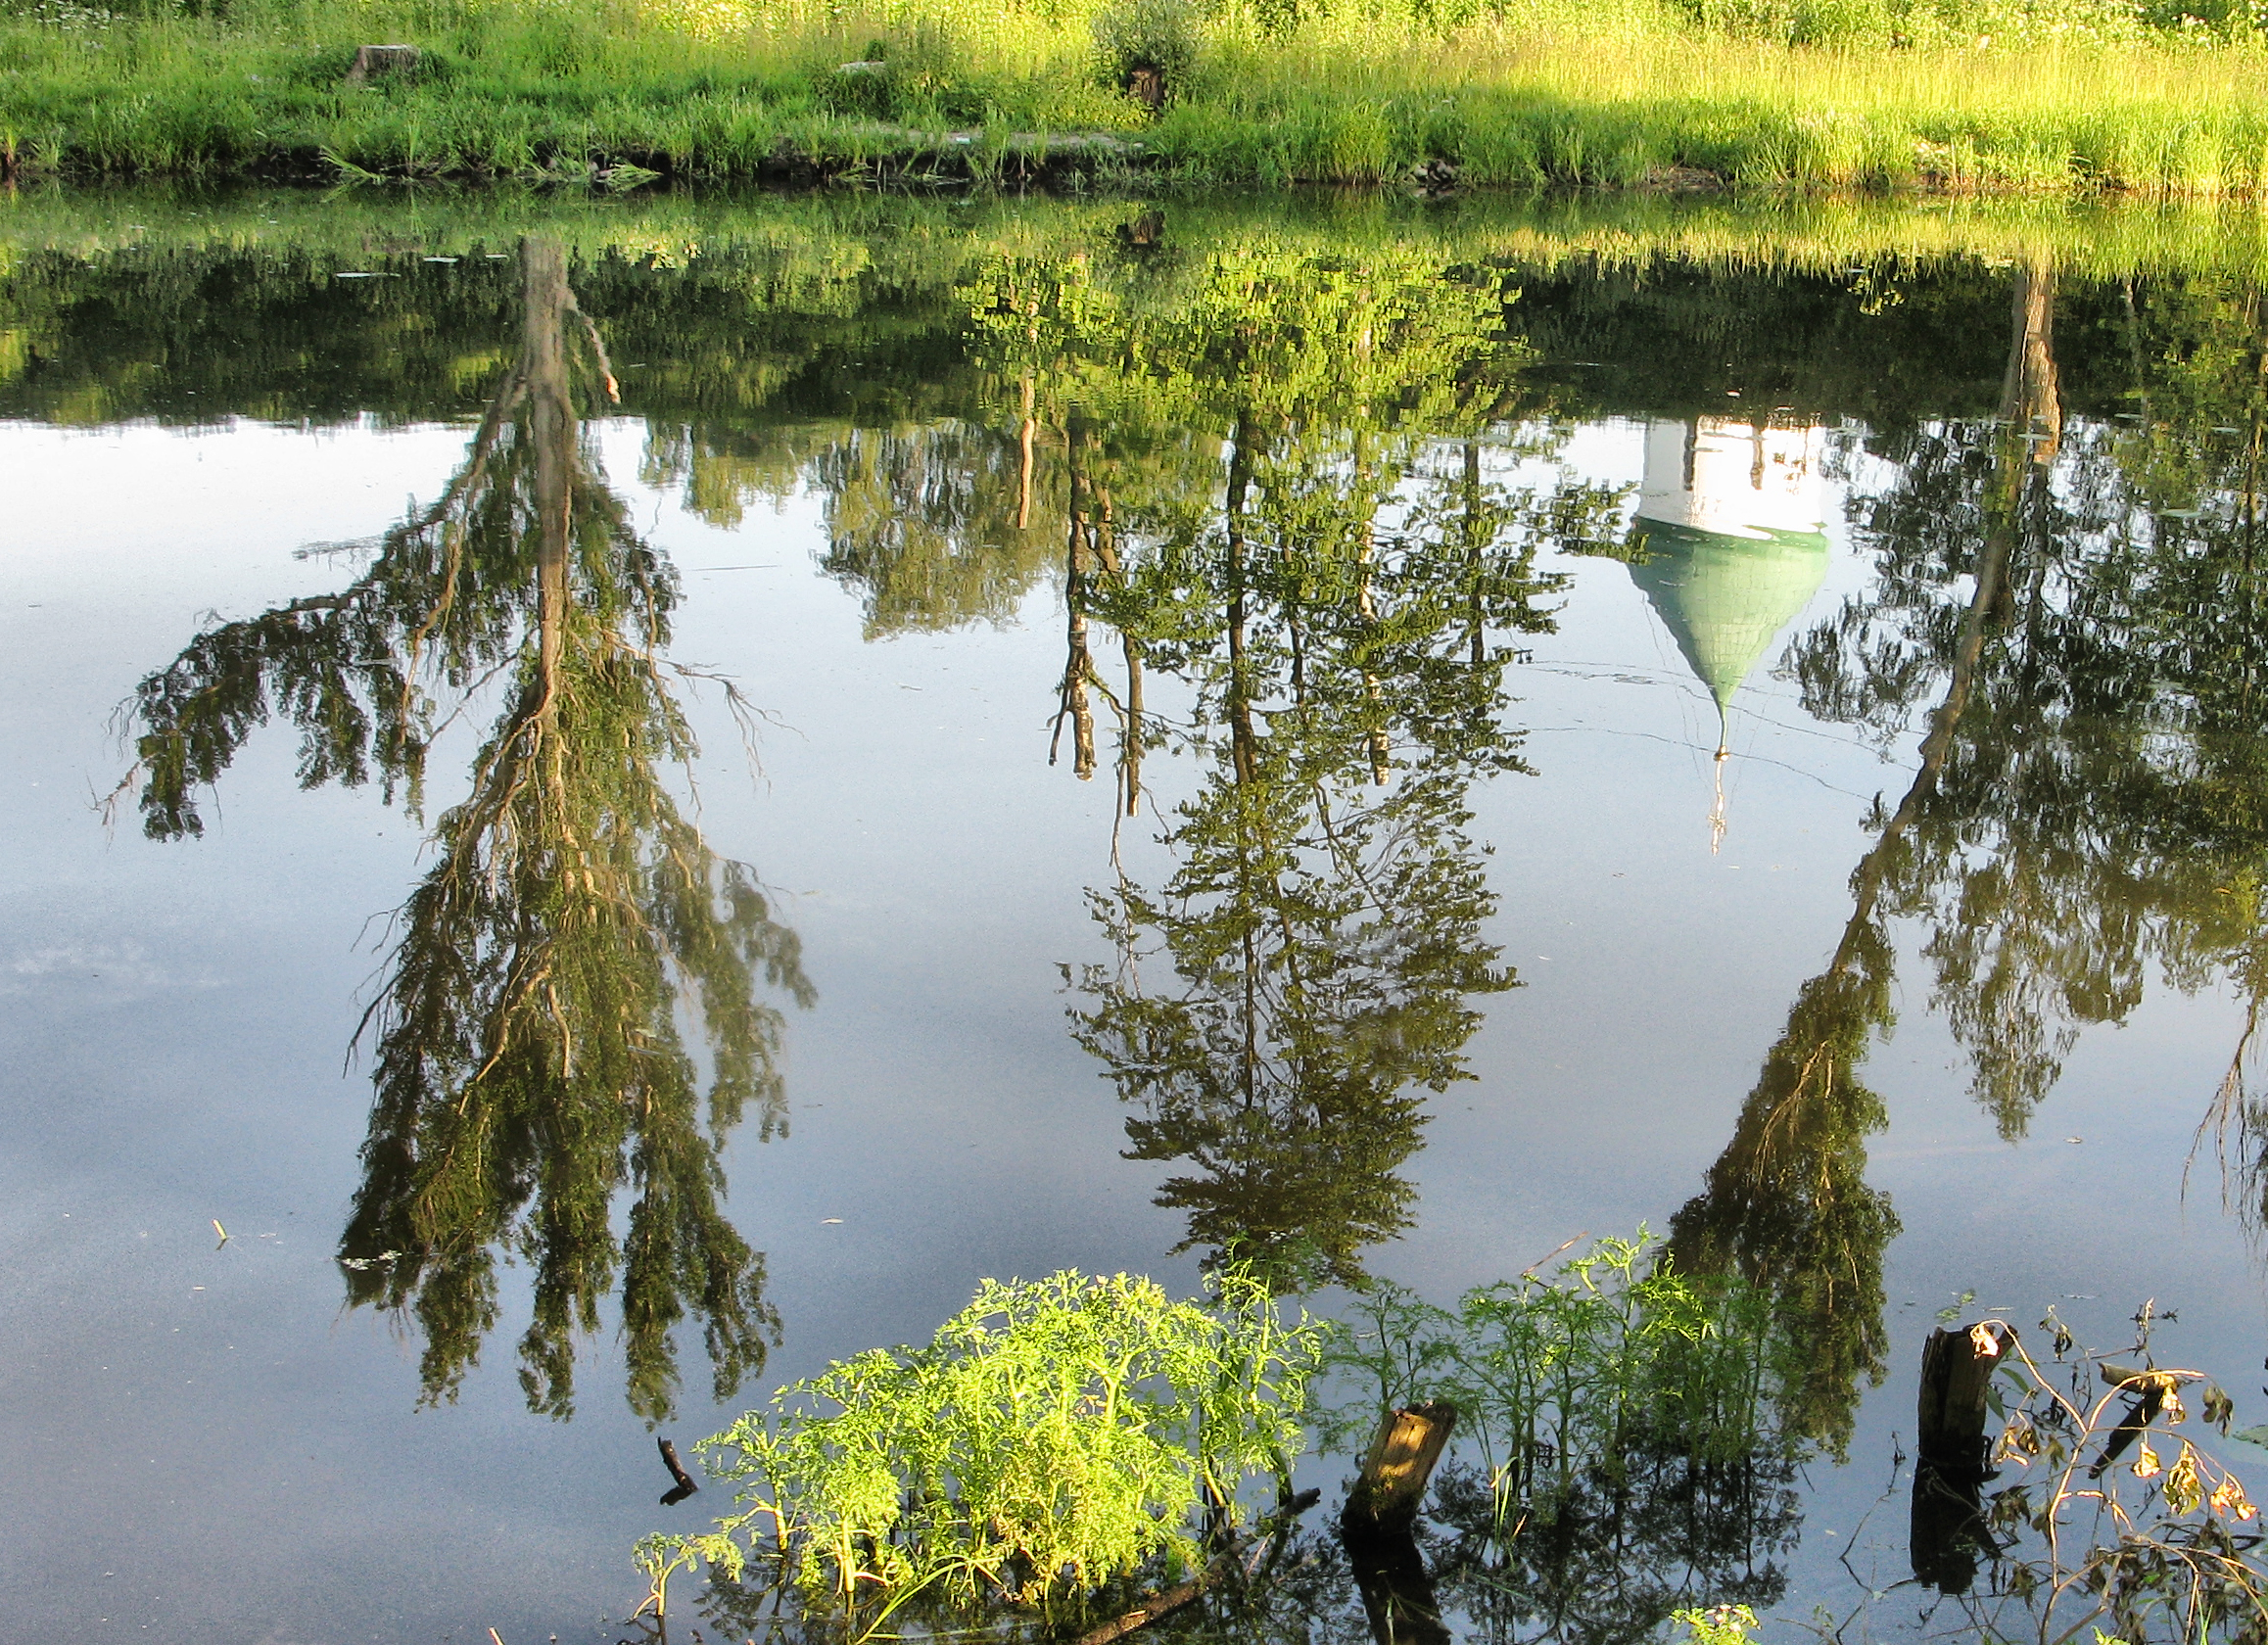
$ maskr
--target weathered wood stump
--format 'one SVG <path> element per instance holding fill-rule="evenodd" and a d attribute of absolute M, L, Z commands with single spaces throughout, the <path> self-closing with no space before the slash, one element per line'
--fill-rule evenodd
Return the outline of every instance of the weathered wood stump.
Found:
<path fill-rule="evenodd" d="M 1984 1433 L 1988 1418 L 1987 1394 L 1991 1379 L 2017 1340 L 2013 1329 L 1998 1321 L 1957 1330 L 1936 1329 L 1925 1345 L 1922 1360 L 1917 1415 L 1917 1447 L 1920 1460 L 1949 1476 L 1973 1475 L 1981 1479 L 1986 1469 L 1989 1443 Z"/>
<path fill-rule="evenodd" d="M 1934 1331 L 1923 1348 L 1917 1410 L 1917 1450 L 1910 1527 L 1910 1553 L 1914 1576 L 1946 1594 L 1965 1593 L 1974 1582 L 1981 1547 L 1990 1542 L 1980 1507 L 1980 1486 L 1988 1475 L 1991 1440 L 1987 1437 L 1989 1382 L 2017 1343 L 2013 1328 L 1996 1322 L 1959 1329 Z"/>
<path fill-rule="evenodd" d="M 1165 220 L 1162 212 L 1151 210 L 1118 227 L 1117 234 L 1120 245 L 1131 250 L 1153 250 L 1160 244 L 1165 230 Z"/>
<path fill-rule="evenodd" d="M 1126 92 L 1132 97 L 1154 111 L 1160 109 L 1166 93 L 1162 73 L 1157 67 L 1135 67 L 1127 75 Z"/>
<path fill-rule="evenodd" d="M 420 50 L 415 44 L 360 45 L 342 84 L 351 87 L 367 85 L 374 80 L 412 72 L 420 62 Z"/>
<path fill-rule="evenodd" d="M 1425 1490 L 1457 1420 L 1454 1406 L 1441 1402 L 1416 1404 L 1388 1414 L 1374 1436 L 1343 1515 L 1343 1526 L 1351 1536 L 1408 1534 L 1414 1525 Z"/>

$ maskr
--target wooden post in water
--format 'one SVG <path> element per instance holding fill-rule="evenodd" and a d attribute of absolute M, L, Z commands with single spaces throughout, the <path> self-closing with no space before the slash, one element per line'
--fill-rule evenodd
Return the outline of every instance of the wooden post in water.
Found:
<path fill-rule="evenodd" d="M 1987 1394 L 1991 1379 L 2016 1343 L 2013 1329 L 1995 1321 L 1961 1330 L 1934 1330 L 1923 1350 L 1917 1412 L 1917 1451 L 1910 1527 L 1910 1552 L 1914 1573 L 1920 1581 L 1949 1595 L 1966 1592 L 1973 1583 L 1985 1531 L 1979 1496 L 1989 1460 Z"/>
<path fill-rule="evenodd" d="M 1998 1321 L 1959 1330 L 1936 1329 L 1924 1346 L 1917 1411 L 1918 1453 L 1921 1459 L 1943 1472 L 1983 1474 L 1989 1447 L 1984 1434 L 1988 1417 L 1987 1392 L 1991 1379 L 2017 1340 L 2013 1329 Z"/>
<path fill-rule="evenodd" d="M 1343 1513 L 1343 1524 L 1350 1534 L 1406 1535 L 1414 1525 L 1426 1487 L 1445 1446 L 1457 1416 L 1453 1406 L 1443 1402 L 1418 1404 L 1392 1412 L 1381 1422 Z"/>

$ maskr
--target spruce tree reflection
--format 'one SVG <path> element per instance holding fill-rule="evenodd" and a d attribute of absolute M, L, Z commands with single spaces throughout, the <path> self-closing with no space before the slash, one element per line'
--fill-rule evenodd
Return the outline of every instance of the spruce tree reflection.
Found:
<path fill-rule="evenodd" d="M 1361 671 L 1326 671 L 1305 658 L 1305 686 L 1258 731 L 1252 688 L 1256 665 L 1288 664 L 1290 625 L 1278 611 L 1257 623 L 1242 590 L 1228 598 L 1235 664 L 1214 682 L 1227 733 L 1202 739 L 1212 768 L 1198 795 L 1180 807 L 1166 838 L 1178 867 L 1155 895 L 1129 881 L 1097 898 L 1097 912 L 1123 958 L 1116 974 L 1089 979 L 1096 1007 L 1079 1017 L 1078 1039 L 1108 1064 L 1122 1096 L 1142 1110 L 1128 1122 L 1131 1157 L 1193 1165 L 1164 1184 L 1159 1202 L 1189 1212 L 1190 1245 L 1297 1258 L 1337 1280 L 1359 1274 L 1356 1251 L 1408 1226 L 1411 1190 L 1396 1169 L 1418 1146 L 1424 1107 L 1413 1087 L 1440 1090 L 1463 1075 L 1462 1047 L 1480 1020 L 1470 999 L 1512 985 L 1479 929 L 1491 905 L 1466 826 L 1462 774 L 1436 766 L 1372 796 L 1370 699 Z M 1152 996 L 1141 982 L 1141 953 L 1156 943 L 1182 982 L 1176 996 Z"/>
<path fill-rule="evenodd" d="M 1481 932 L 1491 908 L 1466 799 L 1477 777 L 1523 768 L 1502 717 L 1506 636 L 1548 628 L 1534 552 L 1550 534 L 1594 531 L 1612 496 L 1509 492 L 1482 477 L 1478 439 L 1518 421 L 1526 354 L 1502 342 L 1501 296 L 1404 252 L 1392 258 L 1315 258 L 1260 238 L 1143 268 L 1131 299 L 1099 289 L 1092 267 L 1005 266 L 971 298 L 1001 382 L 1033 381 L 1041 421 L 1062 417 L 1072 483 L 1066 579 L 1072 592 L 1062 703 L 1077 771 L 1093 770 L 1090 688 L 1117 712 L 1122 812 L 1139 798 L 1143 750 L 1168 744 L 1204 773 L 1161 837 L 1175 866 L 1155 888 L 1124 878 L 1094 900 L 1119 962 L 1086 974 L 1076 1032 L 1130 1104 L 1130 1157 L 1182 1164 L 1158 1198 L 1189 1216 L 1189 1244 L 1272 1264 L 1290 1284 L 1359 1277 L 1361 1250 L 1409 1225 L 1412 1191 L 1400 1168 L 1422 1143 L 1425 1093 L 1462 1078 L 1479 997 L 1514 985 Z M 1140 707 L 1146 670 L 1190 692 L 1188 719 L 1169 724 Z M 1125 657 L 1124 690 L 1108 690 L 1090 620 L 1117 631 Z"/>
<path fill-rule="evenodd" d="M 1177 808 L 1163 839 L 1176 867 L 1156 891 L 1125 878 L 1094 903 L 1120 959 L 1114 971 L 1090 971 L 1076 1032 L 1132 1105 L 1129 1157 L 1189 1165 L 1164 1183 L 1158 1201 L 1188 1213 L 1189 1244 L 1271 1264 L 1293 1285 L 1358 1279 L 1361 1249 L 1409 1226 L 1412 1190 L 1399 1168 L 1422 1143 L 1424 1096 L 1467 1076 L 1462 1049 L 1481 1019 L 1475 1000 L 1515 984 L 1481 932 L 1493 905 L 1469 828 L 1468 788 L 1484 773 L 1523 769 L 1500 714 L 1507 651 L 1488 634 L 1543 628 L 1531 533 L 1450 544 L 1417 533 L 1443 514 L 1435 497 L 1409 513 L 1409 532 L 1379 533 L 1378 508 L 1423 448 L 1414 443 L 1241 420 L 1229 446 L 1222 514 L 1199 541 L 1098 572 L 1099 605 L 1141 651 L 1195 689 L 1196 713 L 1172 740 L 1206 767 L 1199 791 Z M 1511 504 L 1458 467 L 1444 486 L 1473 518 L 1513 519 Z M 1177 990 L 1157 991 L 1143 973 L 1153 953 L 1172 966 Z"/>
<path fill-rule="evenodd" d="M 638 537 L 598 468 L 578 408 L 614 384 L 595 327 L 579 312 L 558 245 L 530 240 L 520 250 L 524 309 L 518 352 L 444 497 L 384 535 L 369 570 L 344 592 L 214 629 L 143 684 L 136 702 L 146 831 L 159 838 L 199 832 L 193 785 L 215 780 L 253 730 L 276 714 L 301 728 L 303 784 L 363 781 L 372 767 L 416 804 L 441 686 L 461 704 L 485 682 L 499 681 L 504 707 L 473 762 L 469 793 L 433 824 L 433 866 L 397 916 L 382 990 L 366 1013 L 376 1088 L 360 1188 L 339 1250 L 351 1303 L 405 1312 L 422 1328 L 425 1399 L 452 1398 L 499 1316 L 498 1258 L 525 1260 L 534 1272 L 534 1319 L 520 1341 L 521 1381 L 531 1407 L 563 1418 L 573 1411 L 575 1347 L 619 1278 L 631 1407 L 655 1422 L 672 1412 L 680 1381 L 671 1332 L 689 1310 L 701 1323 L 719 1399 L 761 1366 L 777 1321 L 764 1297 L 764 1265 L 721 1210 L 723 1142 L 753 1105 L 764 1137 L 784 1126 L 778 1009 L 758 998 L 761 985 L 809 1005 L 797 946 L 745 866 L 718 858 L 667 788 L 665 767 L 688 768 L 694 743 L 661 655 L 677 591 L 667 563 Z M 708 1091 L 677 1022 L 688 998 L 710 1056 Z M 609 1213 L 626 1185 L 634 1194 L 626 1238 L 616 1239 Z"/>

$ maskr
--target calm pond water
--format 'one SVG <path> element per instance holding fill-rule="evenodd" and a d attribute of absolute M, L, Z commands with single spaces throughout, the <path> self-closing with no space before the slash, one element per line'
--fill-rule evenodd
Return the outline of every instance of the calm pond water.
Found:
<path fill-rule="evenodd" d="M 2130 215 L 1387 203 L 407 200 L 25 195 L 0 211 L 0 661 L 7 700 L 0 946 L 6 1631 L 30 1639 L 258 1641 L 617 1639 L 642 1591 L 628 1547 L 725 1504 L 660 1508 L 656 1433 L 685 1444 L 835 1356 L 928 1336 L 986 1278 L 1129 1269 L 1190 1293 L 1224 1247 L 1267 1252 L 1329 1313 L 1367 1275 L 1447 1301 L 1584 1236 L 1665 1233 L 1689 1265 L 1752 1274 L 1803 1347 L 1795 1495 L 1724 1537 L 1639 1549 L 1502 1637 L 1643 1637 L 1675 1594 L 1885 1634 L 1959 1625 L 1912 1574 L 1907 1495 L 1918 1355 L 1938 1317 L 2059 1318 L 2104 1347 L 2154 1298 L 2161 1357 L 2218 1377 L 2245 1428 L 2266 1421 L 2254 1025 L 2268 982 L 2268 754 L 2256 679 L 2268 656 L 2255 540 L 2268 399 L 2257 227 Z M 1361 1612 L 1323 1583 L 1314 1625 L 1352 1637 Z"/>

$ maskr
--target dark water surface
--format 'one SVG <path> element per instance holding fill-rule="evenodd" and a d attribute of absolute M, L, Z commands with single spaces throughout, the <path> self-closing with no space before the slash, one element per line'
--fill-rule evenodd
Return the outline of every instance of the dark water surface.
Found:
<path fill-rule="evenodd" d="M 0 896 L 0 1635 L 206 1641 L 614 1639 L 642 1590 L 626 1550 L 725 1501 L 662 1510 L 653 1432 L 686 1442 L 837 1355 L 927 1336 L 985 1277 L 1131 1269 L 1187 1292 L 1225 1246 L 1271 1252 L 1329 1309 L 1366 1274 L 1447 1300 L 1585 1234 L 1666 1233 L 1688 1263 L 1751 1273 L 1807 1347 L 1800 1510 L 1660 1590 L 1916 1628 L 1904 1494 L 1919 1345 L 1943 1308 L 2062 1319 L 2108 1346 L 2146 1298 L 2178 1315 L 2159 1351 L 2221 1378 L 2245 1428 L 2266 1420 L 2251 1031 L 2268 983 L 2264 579 L 2254 564 L 2268 381 L 2252 239 L 2207 221 L 1375 204 L 404 201 L 28 196 L 0 211 L 0 662 L 9 705 Z M 1506 1637 L 1642 1635 L 1662 1608 L 1627 1594 Z"/>

